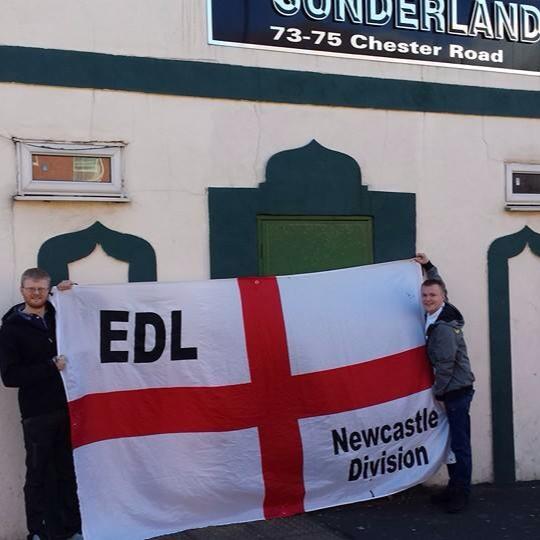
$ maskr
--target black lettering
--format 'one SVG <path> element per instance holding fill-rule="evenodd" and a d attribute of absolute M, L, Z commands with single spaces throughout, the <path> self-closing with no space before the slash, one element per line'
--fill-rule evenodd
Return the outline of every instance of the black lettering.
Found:
<path fill-rule="evenodd" d="M 386 435 L 385 433 L 387 433 L 391 430 L 391 426 L 389 425 L 383 425 L 381 428 L 380 433 L 381 441 L 386 444 L 390 442 L 392 438 L 390 434 Z"/>
<path fill-rule="evenodd" d="M 341 438 L 337 430 L 332 430 L 333 445 L 334 449 L 334 455 L 338 455 L 341 448 L 341 452 L 348 452 L 349 450 L 347 443 L 347 435 L 345 427 L 341 427 Z"/>
<path fill-rule="evenodd" d="M 415 464 L 415 457 L 414 453 L 410 450 L 404 454 L 403 458 L 403 462 L 406 468 L 412 468 Z"/>
<path fill-rule="evenodd" d="M 354 481 L 359 479 L 362 473 L 362 463 L 360 459 L 356 458 L 354 458 L 351 462 L 350 464 L 348 481 Z"/>
<path fill-rule="evenodd" d="M 437 411 L 433 410 L 432 410 L 429 415 L 428 424 L 429 422 L 429 426 L 432 430 L 438 426 L 438 419 L 439 417 Z"/>
<path fill-rule="evenodd" d="M 428 455 L 427 450 L 424 446 L 420 446 L 420 447 L 415 448 L 415 454 L 417 465 L 425 465 L 429 463 Z"/>
<path fill-rule="evenodd" d="M 404 438 L 404 427 L 402 422 L 398 422 L 393 425 L 394 432 L 394 440 L 396 441 L 400 440 Z"/>
<path fill-rule="evenodd" d="M 428 427 L 428 421 L 427 423 L 428 417 L 427 412 L 427 408 L 424 408 L 422 412 L 423 424 L 423 430 L 424 432 L 427 431 Z"/>
<path fill-rule="evenodd" d="M 422 426 L 421 428 L 422 420 L 422 413 L 419 411 L 417 411 L 417 413 L 415 417 L 416 427 L 416 433 L 422 433 Z"/>
<path fill-rule="evenodd" d="M 351 433 L 350 438 L 350 445 L 352 450 L 354 451 L 358 451 L 362 446 L 360 433 L 359 433 L 355 431 Z"/>
<path fill-rule="evenodd" d="M 128 351 L 115 351 L 111 350 L 112 341 L 126 341 L 127 337 L 127 330 L 112 330 L 110 325 L 114 322 L 128 322 L 129 318 L 129 312 L 125 311 L 102 310 L 100 313 L 100 359 L 101 363 L 107 363 L 128 362 Z"/>
<path fill-rule="evenodd" d="M 405 434 L 406 437 L 409 437 L 413 435 L 414 433 L 414 419 L 412 418 L 410 418 L 406 420 L 405 425 L 406 429 Z"/>
<path fill-rule="evenodd" d="M 369 464 L 370 468 L 371 476 L 376 476 L 378 473 L 380 458 L 375 461 L 371 461 Z"/>
<path fill-rule="evenodd" d="M 388 456 L 387 461 L 387 469 L 386 469 L 388 473 L 393 473 L 395 472 L 397 467 L 396 460 L 396 455 L 392 454 L 393 455 Z"/>
<path fill-rule="evenodd" d="M 366 430 L 362 430 L 362 432 L 365 444 L 368 448 L 373 445 L 376 446 L 378 443 L 379 431 L 379 427 L 375 427 L 377 428 L 370 428 Z"/>
<path fill-rule="evenodd" d="M 182 348 L 181 344 L 182 320 L 182 311 L 173 311 L 171 315 L 171 360 L 175 361 L 178 360 L 197 360 L 197 347 L 192 347 Z"/>
<path fill-rule="evenodd" d="M 144 312 L 140 313 L 136 313 L 135 326 L 135 332 L 134 363 L 147 363 L 154 362 L 160 358 L 165 348 L 165 337 L 166 335 L 164 322 L 158 314 L 151 312 Z M 153 326 L 155 333 L 155 343 L 153 349 L 149 350 L 145 350 L 146 332 L 147 326 Z"/>

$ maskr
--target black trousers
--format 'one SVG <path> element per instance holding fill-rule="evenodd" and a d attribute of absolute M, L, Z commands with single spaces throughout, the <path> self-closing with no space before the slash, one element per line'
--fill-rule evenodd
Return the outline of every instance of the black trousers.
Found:
<path fill-rule="evenodd" d="M 30 535 L 37 534 L 46 539 L 62 539 L 67 538 L 81 530 L 81 523 L 70 435 L 70 426 L 67 410 L 61 410 L 23 420 L 23 429 L 26 452 L 26 476 L 24 492 L 27 525 Z"/>
<path fill-rule="evenodd" d="M 471 490 L 472 459 L 471 440 L 471 424 L 469 411 L 472 399 L 475 391 L 471 388 L 456 396 L 444 399 L 449 426 L 451 448 L 454 453 L 456 460 L 454 464 L 447 465 L 449 476 L 449 486 L 462 490 L 464 494 L 469 495 Z"/>

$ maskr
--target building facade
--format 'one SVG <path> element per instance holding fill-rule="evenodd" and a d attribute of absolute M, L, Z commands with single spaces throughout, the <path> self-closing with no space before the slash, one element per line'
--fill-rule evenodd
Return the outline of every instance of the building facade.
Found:
<path fill-rule="evenodd" d="M 540 56 L 535 43 L 536 71 L 496 70 L 382 59 L 209 43 L 210 5 L 200 0 L 119 0 L 115 2 L 49 0 L 38 3 L 4 2 L 0 19 L 0 190 L 0 305 L 4 312 L 19 300 L 18 279 L 24 269 L 41 264 L 57 279 L 67 278 L 86 283 L 156 280 L 173 281 L 302 271 L 409 258 L 418 250 L 427 252 L 446 278 L 451 298 L 465 314 L 465 331 L 478 383 L 473 409 L 474 482 L 540 479 L 539 396 L 537 348 L 540 301 L 535 293 L 540 285 L 540 214 L 534 197 L 540 159 Z M 0 388 L 0 539 L 12 540 L 25 534 L 22 495 L 24 453 L 15 390 Z M 512 164 L 525 165 L 531 186 L 529 203 L 512 205 Z M 69 170 L 50 180 L 50 164 L 67 165 Z M 355 2 L 335 2 L 350 18 Z M 316 10 L 328 3 L 292 2 Z"/>

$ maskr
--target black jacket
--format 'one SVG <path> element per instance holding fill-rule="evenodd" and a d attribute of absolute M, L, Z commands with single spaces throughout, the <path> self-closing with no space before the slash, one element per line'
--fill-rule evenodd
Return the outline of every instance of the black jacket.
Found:
<path fill-rule="evenodd" d="M 0 375 L 5 386 L 19 388 L 18 396 L 21 414 L 23 419 L 59 410 L 66 408 L 66 397 L 60 374 L 53 361 L 53 357 L 57 354 L 55 331 L 55 310 L 51 304 L 47 302 L 47 311 L 44 319 L 34 315 L 28 315 L 20 312 L 24 304 L 15 305 L 2 317 L 2 325 L 0 329 Z"/>

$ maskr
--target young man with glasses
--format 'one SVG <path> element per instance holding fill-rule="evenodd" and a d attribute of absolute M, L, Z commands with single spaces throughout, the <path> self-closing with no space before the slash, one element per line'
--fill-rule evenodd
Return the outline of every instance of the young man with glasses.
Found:
<path fill-rule="evenodd" d="M 48 300 L 51 279 L 48 273 L 38 268 L 31 268 L 22 273 L 20 291 L 25 302 L 14 306 L 3 316 L 0 331 L 0 375 L 5 386 L 18 388 L 18 395 L 26 453 L 26 474 L 24 494 L 29 540 L 80 539 L 81 522 L 70 438 L 70 428 L 66 397 L 60 374 L 66 364 L 66 358 L 58 355 L 55 332 L 55 310 Z M 58 286 L 59 290 L 69 289 L 73 284 L 69 281 L 63 281 Z"/>

